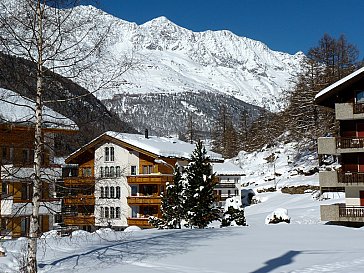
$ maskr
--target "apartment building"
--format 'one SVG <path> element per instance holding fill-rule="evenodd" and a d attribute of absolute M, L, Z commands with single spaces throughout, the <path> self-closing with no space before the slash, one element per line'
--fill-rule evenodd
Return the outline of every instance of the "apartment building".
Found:
<path fill-rule="evenodd" d="M 321 206 L 321 219 L 324 221 L 329 221 L 352 225 L 360 225 L 364 224 L 364 68 L 362 68 L 340 80 L 326 88 L 317 94 L 315 100 L 317 104 L 329 107 L 335 109 L 335 117 L 339 124 L 339 135 L 331 137 L 322 137 L 318 139 L 318 151 L 319 155 L 336 155 L 341 166 L 338 170 L 330 170 L 320 171 L 319 176 L 320 186 L 322 192 L 331 191 L 341 191 L 345 192 L 345 203 L 326 205 Z"/>

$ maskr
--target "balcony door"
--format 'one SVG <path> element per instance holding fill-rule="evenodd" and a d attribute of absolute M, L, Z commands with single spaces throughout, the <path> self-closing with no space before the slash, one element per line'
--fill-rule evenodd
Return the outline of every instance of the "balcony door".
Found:
<path fill-rule="evenodd" d="M 360 206 L 364 206 L 364 191 L 360 191 Z"/>
<path fill-rule="evenodd" d="M 357 135 L 358 138 L 364 138 L 364 123 L 360 122 L 358 122 L 356 127 Z"/>

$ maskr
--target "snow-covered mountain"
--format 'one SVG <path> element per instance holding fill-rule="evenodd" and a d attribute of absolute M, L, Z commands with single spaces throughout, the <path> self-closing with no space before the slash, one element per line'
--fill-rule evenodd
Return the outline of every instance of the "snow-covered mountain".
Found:
<path fill-rule="evenodd" d="M 70 57 L 77 54 L 68 51 L 87 48 L 105 34 L 105 40 L 102 46 L 102 54 L 98 50 L 90 59 L 96 66 L 86 70 L 77 70 L 75 78 L 74 70 L 57 63 L 62 57 L 58 58 L 51 65 L 55 64 L 61 67 L 53 71 L 65 76 L 71 76 L 73 80 L 90 91 L 111 83 L 107 88 L 102 88 L 94 94 L 106 104 L 109 109 L 115 110 L 120 117 L 132 121 L 137 119 L 146 121 L 136 125 L 138 130 L 160 128 L 159 134 L 183 132 L 188 116 L 192 113 L 201 117 L 198 123 L 205 123 L 207 128 L 211 128 L 212 121 L 216 118 L 216 114 L 221 105 L 231 106 L 222 102 L 234 100 L 233 116 L 237 117 L 244 111 L 248 111 L 251 117 L 257 116 L 259 110 L 256 106 L 278 111 L 284 107 L 284 93 L 292 87 L 294 76 L 302 70 L 300 64 L 305 55 L 301 51 L 293 55 L 271 50 L 264 43 L 247 38 L 238 36 L 227 30 L 215 31 L 194 32 L 179 26 L 164 17 L 160 17 L 140 25 L 122 20 L 106 13 L 92 6 L 77 6 L 69 26 L 78 25 L 77 31 L 66 36 L 60 46 L 66 60 L 73 61 Z M 163 97 L 163 105 L 178 105 L 182 119 L 178 121 L 170 119 L 171 115 L 161 115 L 153 110 L 159 105 L 160 97 Z M 142 102 L 147 96 L 150 102 L 151 111 L 140 109 L 147 106 Z M 18 1 L 12 0 L 3 0 L 12 4 L 7 6 L 17 9 Z M 132 64 L 131 68 L 118 75 L 125 63 Z M 83 38 L 76 48 L 69 45 L 74 43 L 78 36 Z M 186 108 L 186 98 L 195 92 L 195 101 L 189 100 Z M 218 103 L 211 101 L 218 97 L 225 97 Z M 196 114 L 200 108 L 204 108 L 203 115 Z M 91 26 L 96 23 L 98 27 L 90 31 Z M 76 66 L 80 64 L 87 67 L 84 62 L 75 62 Z M 49 36 L 52 40 L 52 29 L 48 29 Z M 246 102 L 239 106 L 234 106 L 241 101 Z M 175 108 L 167 110 L 173 114 Z M 157 122 L 149 121 L 152 116 Z M 206 102 L 211 102 L 210 106 L 206 106 Z M 178 129 L 171 128 L 171 124 Z M 174 103 L 180 99 L 180 103 Z"/>
<path fill-rule="evenodd" d="M 133 69 L 123 75 L 123 83 L 111 92 L 98 94 L 99 98 L 110 98 L 117 93 L 164 93 L 208 91 L 225 93 L 248 103 L 259 106 L 275 111 L 283 107 L 281 99 L 284 91 L 289 89 L 292 85 L 291 79 L 300 71 L 300 63 L 304 57 L 303 53 L 299 52 L 294 55 L 271 50 L 264 43 L 247 38 L 238 36 L 227 30 L 195 32 L 176 25 L 165 17 L 160 17 L 140 25 L 121 20 L 110 15 L 102 14 L 104 24 L 112 23 L 113 27 L 109 37 L 109 51 L 111 55 L 131 54 L 138 65 L 137 69 Z M 94 7 L 82 7 L 82 13 Z"/>

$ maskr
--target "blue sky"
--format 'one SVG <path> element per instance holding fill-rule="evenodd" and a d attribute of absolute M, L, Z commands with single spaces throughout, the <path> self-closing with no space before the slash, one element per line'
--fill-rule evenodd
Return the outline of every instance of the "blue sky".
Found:
<path fill-rule="evenodd" d="M 163 15 L 178 25 L 194 31 L 217 30 L 227 29 L 238 35 L 261 41 L 268 45 L 271 49 L 286 52 L 293 54 L 298 51 L 306 53 L 308 49 L 316 45 L 325 32 L 335 37 L 345 34 L 349 42 L 355 44 L 360 51 L 361 59 L 364 55 L 364 0 L 358 0 L 236 0 L 126 0 L 99 0 L 99 8 L 122 19 L 140 24 Z"/>

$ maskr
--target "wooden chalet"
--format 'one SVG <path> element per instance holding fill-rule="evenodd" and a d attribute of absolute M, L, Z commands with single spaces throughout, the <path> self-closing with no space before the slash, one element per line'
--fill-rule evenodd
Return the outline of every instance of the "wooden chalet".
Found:
<path fill-rule="evenodd" d="M 102 227 L 111 227 L 115 229 L 122 229 L 128 226 L 133 225 L 145 228 L 150 226 L 148 222 L 148 216 L 154 216 L 161 217 L 161 194 L 165 189 L 167 182 L 173 183 L 173 171 L 176 163 L 182 166 L 187 164 L 195 145 L 172 138 L 149 136 L 146 130 L 145 135 L 121 133 L 115 132 L 107 132 L 92 141 L 69 156 L 64 167 L 64 185 L 70 187 L 69 194 L 65 193 L 63 210 L 65 214 L 64 221 L 65 226 L 81 228 L 85 230 L 91 230 Z M 221 155 L 208 151 L 211 161 L 223 161 Z"/>
<path fill-rule="evenodd" d="M 20 96 L 12 91 L 0 89 L 0 138 L 1 160 L 0 177 L 1 185 L 0 206 L 1 234 L 0 238 L 9 238 L 14 237 L 27 236 L 29 231 L 29 218 L 32 210 L 31 203 L 33 188 L 32 180 L 33 172 L 34 148 L 34 138 L 33 113 L 31 107 L 33 102 Z M 44 177 L 44 182 L 42 186 L 42 191 L 40 213 L 40 234 L 51 229 L 54 223 L 54 215 L 57 211 L 60 212 L 60 203 L 59 199 L 55 198 L 54 183 L 56 177 L 60 175 L 61 168 L 54 163 L 53 142 L 54 134 L 63 133 L 68 133 L 76 131 L 77 127 L 73 122 L 61 115 L 45 107 L 44 111 L 45 115 L 43 132 L 44 146 L 42 173 Z"/>

